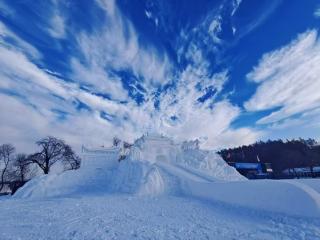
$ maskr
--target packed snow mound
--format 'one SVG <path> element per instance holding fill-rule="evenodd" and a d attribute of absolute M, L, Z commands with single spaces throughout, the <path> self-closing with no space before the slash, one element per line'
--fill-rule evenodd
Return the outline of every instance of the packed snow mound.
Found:
<path fill-rule="evenodd" d="M 182 144 L 176 144 L 166 137 L 146 136 L 137 140 L 128 152 L 117 148 L 85 151 L 82 164 L 79 170 L 41 176 L 30 181 L 16 192 L 15 197 L 22 198 L 71 197 L 89 195 L 120 193 L 132 194 L 139 196 L 180 195 L 180 196 L 204 199 L 215 204 L 222 203 L 250 209 L 277 212 L 282 214 L 315 217 L 320 217 L 320 194 L 315 181 L 242 181 L 245 179 L 236 170 L 225 163 L 218 155 L 211 151 L 200 150 L 197 145 L 189 142 Z M 119 163 L 119 157 L 125 152 L 125 156 Z"/>
<path fill-rule="evenodd" d="M 184 167 L 188 169 L 191 169 L 201 174 L 210 176 L 212 180 L 235 181 L 246 180 L 243 176 L 238 173 L 236 169 L 228 165 L 219 155 L 212 151 L 196 150 L 198 151 L 192 150 L 185 150 L 181 152 L 181 154 L 176 160 L 176 164 L 180 166 Z"/>
<path fill-rule="evenodd" d="M 50 174 L 37 177 L 28 182 L 14 194 L 14 197 L 21 198 L 43 198 L 50 197 L 71 196 L 75 194 L 83 195 L 90 194 L 100 194 L 109 191 L 108 185 L 110 178 L 112 175 L 112 170 L 110 169 L 103 170 L 100 168 L 94 168 L 90 169 L 80 168 L 82 169 L 69 171 L 57 174 Z"/>
<path fill-rule="evenodd" d="M 220 181 L 237 181 L 246 179 L 234 169 L 224 162 L 220 156 L 213 152 L 201 150 L 191 142 L 186 142 L 182 144 L 175 144 L 171 139 L 161 136 L 143 136 L 137 140 L 127 153 L 125 159 L 119 162 L 119 155 L 124 152 L 119 148 L 99 149 L 84 150 L 82 165 L 79 170 L 45 176 L 38 177 L 29 182 L 14 195 L 17 197 L 45 197 L 64 196 L 74 194 L 107 193 L 116 192 L 143 195 L 177 194 L 181 192 L 181 187 L 186 180 L 190 180 L 203 182 Z"/>
<path fill-rule="evenodd" d="M 200 150 L 197 141 L 184 142 L 181 144 L 176 144 L 169 138 L 161 136 L 144 136 L 137 140 L 131 149 L 128 158 L 130 160 L 155 163 L 166 163 L 181 167 L 186 169 L 186 171 L 191 171 L 198 175 L 203 175 L 203 177 L 213 181 L 217 181 L 221 180 L 226 181 L 238 181 L 247 179 L 237 172 L 236 169 L 228 165 L 219 155 L 212 151 Z"/>
<path fill-rule="evenodd" d="M 151 163 L 128 160 L 129 161 L 122 161 L 116 171 L 113 172 L 114 175 L 110 181 L 110 191 L 115 192 L 129 193 L 133 194 L 142 195 L 150 195 L 152 196 L 161 194 L 165 192 L 164 180 L 162 175 L 160 171 L 156 165 Z"/>
<path fill-rule="evenodd" d="M 91 159 L 92 165 L 85 168 L 83 167 L 78 170 L 65 172 L 58 174 L 50 174 L 37 177 L 27 183 L 15 193 L 14 197 L 19 198 L 37 198 L 56 197 L 93 194 L 118 193 L 153 196 L 169 193 L 169 188 L 171 193 L 176 191 L 177 188 L 173 190 L 172 187 L 174 181 L 171 180 L 174 178 L 169 178 L 157 164 L 153 163 L 139 161 L 129 160 L 118 162 L 117 165 L 109 168 L 104 168 L 99 164 Z"/>
<path fill-rule="evenodd" d="M 50 174 L 37 177 L 28 182 L 13 195 L 18 198 L 41 198 L 63 196 L 68 196 L 76 194 L 84 195 L 87 194 L 94 194 L 108 192 L 110 188 L 109 186 L 110 180 L 114 174 L 113 173 L 119 166 L 118 158 L 119 154 L 119 149 L 112 149 L 108 151 L 94 150 L 89 152 L 85 152 L 82 157 L 82 161 L 80 169 L 78 170 L 67 171 L 59 174 Z"/>

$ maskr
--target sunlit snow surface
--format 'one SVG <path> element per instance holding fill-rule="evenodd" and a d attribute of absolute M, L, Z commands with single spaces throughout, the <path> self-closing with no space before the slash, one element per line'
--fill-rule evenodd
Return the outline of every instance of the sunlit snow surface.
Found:
<path fill-rule="evenodd" d="M 29 182 L 17 192 L 13 198 L 0 198 L 0 239 L 135 239 L 315 239 L 320 238 L 320 192 L 318 180 L 263 181 L 247 181 L 213 152 L 201 150 L 191 144 L 183 145 L 174 143 L 165 137 L 145 136 L 135 142 L 126 159 L 119 163 L 114 149 L 104 154 L 94 151 L 84 154 L 83 164 L 80 170 L 38 177 Z"/>
<path fill-rule="evenodd" d="M 57 198 L 42 200 L 12 200 L 0 201 L 0 219 L 1 225 L 0 240 L 15 240 L 19 239 L 32 240 L 38 239 L 49 240 L 63 239 L 70 240 L 130 239 L 291 239 L 319 239 L 320 233 L 320 220 L 292 217 L 280 214 L 274 214 L 250 210 L 216 202 L 210 202 L 187 198 L 175 197 L 165 197 L 153 198 L 128 195 L 114 195 L 88 196 L 69 198 Z"/>

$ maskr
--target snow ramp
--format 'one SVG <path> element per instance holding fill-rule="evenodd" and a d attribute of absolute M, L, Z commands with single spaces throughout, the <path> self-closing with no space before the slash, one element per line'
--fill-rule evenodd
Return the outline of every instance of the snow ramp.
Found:
<path fill-rule="evenodd" d="M 312 217 L 320 217 L 320 194 L 315 181 L 282 181 L 262 180 L 252 181 L 246 180 L 233 168 L 227 164 L 215 153 L 198 149 L 183 149 L 164 139 L 158 140 L 154 138 L 148 142 L 145 138 L 132 147 L 130 154 L 122 161 L 118 163 L 118 156 L 109 154 L 107 159 L 93 154 L 83 160 L 83 164 L 79 170 L 38 177 L 30 181 L 17 191 L 14 197 L 19 198 L 73 197 L 78 196 L 83 197 L 90 194 L 99 195 L 124 193 L 139 196 L 161 196 L 172 195 L 206 200 L 212 204 L 216 204 L 220 202 L 237 207 L 263 211 L 274 212 L 289 215 Z"/>
<path fill-rule="evenodd" d="M 277 180 L 255 180 L 257 181 L 233 182 L 213 182 L 209 183 L 190 181 L 186 181 L 183 187 L 185 195 L 206 200 L 213 203 L 222 202 L 236 207 L 252 209 L 255 210 L 273 212 L 288 215 L 320 218 L 320 194 L 316 190 L 305 184 L 297 180 L 293 181 Z"/>

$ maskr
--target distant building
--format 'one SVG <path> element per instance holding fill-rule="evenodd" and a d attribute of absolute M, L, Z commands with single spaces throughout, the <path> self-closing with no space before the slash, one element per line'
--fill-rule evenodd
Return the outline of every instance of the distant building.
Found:
<path fill-rule="evenodd" d="M 293 168 L 289 168 L 282 171 L 282 174 L 289 177 L 290 178 L 315 178 L 315 177 L 319 178 L 320 176 L 320 166 L 316 166 L 312 168 L 308 167 Z"/>
<path fill-rule="evenodd" d="M 271 178 L 273 174 L 273 170 L 270 163 L 263 163 L 259 162 L 255 163 L 232 162 L 228 162 L 229 165 L 234 167 L 239 173 L 246 177 L 250 179 L 258 179 Z"/>

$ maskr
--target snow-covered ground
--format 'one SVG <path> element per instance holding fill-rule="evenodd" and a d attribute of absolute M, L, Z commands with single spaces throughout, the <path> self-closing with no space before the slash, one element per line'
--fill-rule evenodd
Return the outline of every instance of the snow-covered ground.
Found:
<path fill-rule="evenodd" d="M 185 147 L 174 143 L 169 139 L 158 136 L 146 136 L 136 141 L 124 161 L 118 162 L 118 150 L 93 151 L 84 155 L 83 165 L 79 170 L 37 177 L 29 182 L 12 197 L 0 197 L 0 240 L 15 239 L 166 239 L 320 239 L 320 195 L 319 180 L 299 180 L 277 181 L 266 180 L 250 181 L 245 179 L 213 152 L 201 150 L 189 143 Z"/>
<path fill-rule="evenodd" d="M 42 200 L 8 200 L 0 201 L 0 221 L 1 225 L 0 240 L 15 240 L 19 239 L 32 240 L 38 239 L 49 240 L 63 239 L 68 240 L 130 239 L 289 239 L 320 239 L 320 220 L 300 217 L 291 217 L 281 214 L 275 214 L 267 212 L 256 211 L 217 202 L 207 202 L 191 198 L 168 196 L 155 198 L 126 195 L 113 194 L 111 195 L 89 196 L 69 198 L 54 198 Z"/>

